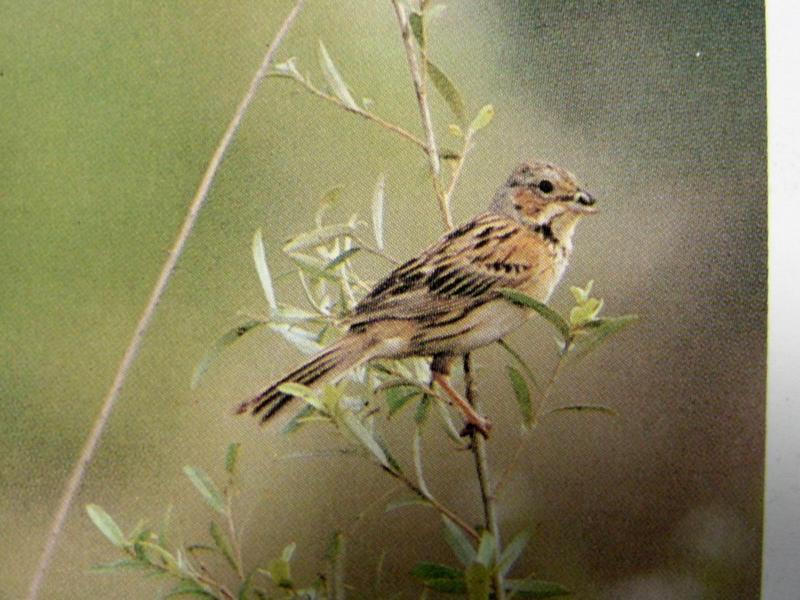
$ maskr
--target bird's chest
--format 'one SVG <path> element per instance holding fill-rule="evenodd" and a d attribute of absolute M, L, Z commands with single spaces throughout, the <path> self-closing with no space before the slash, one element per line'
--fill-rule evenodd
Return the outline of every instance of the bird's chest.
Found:
<path fill-rule="evenodd" d="M 551 243 L 538 255 L 536 260 L 532 262 L 534 266 L 525 282 L 520 285 L 518 290 L 541 302 L 547 302 L 556 286 L 561 279 L 566 269 L 571 251 L 571 245 L 563 243 Z"/>

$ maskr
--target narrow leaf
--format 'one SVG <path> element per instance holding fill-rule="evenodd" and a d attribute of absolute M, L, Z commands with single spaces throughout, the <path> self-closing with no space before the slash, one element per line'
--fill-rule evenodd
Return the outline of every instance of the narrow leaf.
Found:
<path fill-rule="evenodd" d="M 469 600 L 489 600 L 490 587 L 491 583 L 490 577 L 490 573 L 487 567 L 480 563 L 474 563 L 468 567 L 465 573 L 465 579 L 467 587 L 468 595 Z"/>
<path fill-rule="evenodd" d="M 414 419 L 417 424 L 420 425 L 424 424 L 426 421 L 428 416 L 431 403 L 431 396 L 428 394 L 424 394 L 420 400 L 417 405 L 415 412 Z"/>
<path fill-rule="evenodd" d="M 541 395 L 543 393 L 543 389 L 539 384 L 536 377 L 526 362 L 522 358 L 517 351 L 510 346 L 504 339 L 499 339 L 498 344 L 508 353 L 513 357 L 526 376 L 528 381 L 533 384 L 534 389 Z"/>
<path fill-rule="evenodd" d="M 477 115 L 473 120 L 469 126 L 472 131 L 477 131 L 485 127 L 490 123 L 494 116 L 495 112 L 493 105 L 489 104 L 482 107 Z"/>
<path fill-rule="evenodd" d="M 386 399 L 390 417 L 392 416 L 409 403 L 411 400 L 420 395 L 418 389 L 408 386 L 399 386 L 390 388 L 386 392 Z"/>
<path fill-rule="evenodd" d="M 258 327 L 266 324 L 266 321 L 256 320 L 250 320 L 227 332 L 218 339 L 205 354 L 198 363 L 195 368 L 191 380 L 191 389 L 195 389 L 210 366 L 226 348 L 242 337 L 246 334 Z"/>
<path fill-rule="evenodd" d="M 91 520 L 104 536 L 116 546 L 121 547 L 125 546 L 127 542 L 121 529 L 107 512 L 99 506 L 95 504 L 87 504 L 86 510 Z"/>
<path fill-rule="evenodd" d="M 418 564 L 412 569 L 411 574 L 414 577 L 421 580 L 436 579 L 463 579 L 464 573 L 459 570 L 449 566 L 435 563 L 423 562 Z"/>
<path fill-rule="evenodd" d="M 420 48 L 425 48 L 426 45 L 424 23 L 424 16 L 416 11 L 412 11 L 409 15 L 409 24 Z"/>
<path fill-rule="evenodd" d="M 272 310 L 277 309 L 277 304 L 270 273 L 267 263 L 266 256 L 261 229 L 259 227 L 254 234 L 252 242 L 252 249 L 253 257 L 259 279 L 261 283 L 267 302 Z"/>
<path fill-rule="evenodd" d="M 426 589 L 430 589 L 439 592 L 451 594 L 464 594 L 467 590 L 466 580 L 462 577 L 458 579 L 454 578 L 431 578 L 424 581 L 423 584 Z"/>
<path fill-rule="evenodd" d="M 483 531 L 481 537 L 476 556 L 476 561 L 490 569 L 494 562 L 495 548 L 495 540 L 493 535 L 488 531 Z"/>
<path fill-rule="evenodd" d="M 301 352 L 308 355 L 312 355 L 321 351 L 324 347 L 317 341 L 316 336 L 306 330 L 292 324 L 276 323 L 269 323 L 269 328 L 278 333 L 291 343 Z"/>
<path fill-rule="evenodd" d="M 232 546 L 228 537 L 214 520 L 210 525 L 209 532 L 214 542 L 217 549 L 226 560 L 234 571 L 238 571 L 238 567 L 234 555 Z"/>
<path fill-rule="evenodd" d="M 192 483 L 201 494 L 209 506 L 221 514 L 226 514 L 226 509 L 224 497 L 209 476 L 201 469 L 189 466 L 184 466 L 183 470 Z"/>
<path fill-rule="evenodd" d="M 379 249 L 384 249 L 384 227 L 383 223 L 385 195 L 385 175 L 382 174 L 379 178 L 373 195 L 372 206 L 372 219 L 374 235 L 376 243 Z"/>
<path fill-rule="evenodd" d="M 216 598 L 216 596 L 210 593 L 197 583 L 191 580 L 183 580 L 177 585 L 165 594 L 162 598 L 165 599 L 174 598 L 182 596 L 200 598 Z"/>
<path fill-rule="evenodd" d="M 317 411 L 312 405 L 306 403 L 301 410 L 296 413 L 282 429 L 282 433 L 287 434 L 292 433 L 296 431 L 305 424 L 307 418 Z"/>
<path fill-rule="evenodd" d="M 291 57 L 282 63 L 278 63 L 273 66 L 273 70 L 269 75 L 274 76 L 287 77 L 299 81 L 304 82 L 305 80 L 297 68 L 296 63 L 296 57 Z"/>
<path fill-rule="evenodd" d="M 289 562 L 281 558 L 278 558 L 270 562 L 266 571 L 265 572 L 272 580 L 276 585 L 282 588 L 292 588 L 291 571 Z"/>
<path fill-rule="evenodd" d="M 444 99 L 459 123 L 463 126 L 466 122 L 466 115 L 464 103 L 459 92 L 456 87 L 443 71 L 437 67 L 434 63 L 427 61 L 427 67 L 430 78 L 435 87 Z M 474 120 L 471 129 L 476 130 Z"/>
<path fill-rule="evenodd" d="M 232 475 L 236 474 L 239 452 L 241 444 L 237 442 L 229 444 L 226 452 L 225 463 L 225 468 L 228 473 Z"/>
<path fill-rule="evenodd" d="M 105 573 L 123 570 L 137 569 L 142 570 L 148 569 L 149 565 L 145 562 L 134 559 L 121 559 L 112 562 L 94 565 L 90 567 L 91 572 Z"/>
<path fill-rule="evenodd" d="M 356 415 L 348 410 L 344 410 L 341 414 L 341 419 L 347 428 L 362 445 L 366 449 L 376 458 L 381 465 L 388 469 L 391 469 L 390 463 L 383 449 L 373 436 L 371 432 L 366 428 Z"/>
<path fill-rule="evenodd" d="M 351 258 L 356 253 L 362 249 L 358 246 L 354 246 L 344 251 L 330 261 L 325 267 L 325 271 L 334 271 L 338 266 Z"/>
<path fill-rule="evenodd" d="M 519 371 L 513 367 L 507 366 L 507 373 L 512 385 L 519 408 L 523 419 L 523 423 L 526 428 L 530 427 L 533 420 L 533 409 L 529 390 L 525 379 Z"/>
<path fill-rule="evenodd" d="M 325 412 L 325 408 L 324 404 L 314 390 L 305 385 L 293 382 L 289 382 L 280 385 L 278 388 L 279 391 L 301 399 L 320 412 Z"/>
<path fill-rule="evenodd" d="M 442 519 L 444 526 L 444 538 L 456 556 L 464 566 L 468 566 L 474 562 L 476 553 L 469 539 L 459 526 L 443 515 Z"/>
<path fill-rule="evenodd" d="M 529 542 L 530 534 L 528 531 L 522 531 L 515 535 L 509 544 L 504 548 L 499 560 L 498 570 L 502 576 L 505 576 L 519 558 Z"/>
<path fill-rule="evenodd" d="M 283 247 L 283 251 L 287 253 L 295 253 L 308 248 L 318 246 L 338 237 L 353 232 L 355 225 L 348 223 L 338 223 L 324 226 L 311 231 L 300 233 L 289 240 Z M 324 268 L 324 263 L 321 268 Z"/>
<path fill-rule="evenodd" d="M 388 503 L 385 508 L 385 512 L 390 512 L 397 509 L 412 506 L 423 506 L 430 507 L 431 505 L 429 501 L 418 497 L 411 497 L 409 498 L 402 498 Z"/>
<path fill-rule="evenodd" d="M 320 65 L 326 80 L 332 91 L 348 108 L 359 111 L 360 109 L 350 93 L 342 77 L 333 62 L 326 48 L 321 40 L 319 40 L 319 57 Z"/>
<path fill-rule="evenodd" d="M 513 593 L 515 598 L 547 598 L 569 596 L 571 592 L 559 584 L 545 581 L 526 579 L 511 579 L 506 581 L 506 587 L 509 592 Z"/>
<path fill-rule="evenodd" d="M 533 309 L 557 328 L 565 340 L 570 337 L 570 328 L 568 323 L 556 312 L 545 304 L 521 292 L 508 288 L 501 288 L 499 291 L 505 298 L 516 304 Z"/>
<path fill-rule="evenodd" d="M 597 348 L 609 337 L 620 332 L 632 324 L 638 319 L 638 315 L 628 315 L 620 317 L 599 319 L 589 323 L 584 326 L 584 331 L 590 326 L 594 333 L 593 337 L 587 341 L 581 342 L 574 356 L 574 359 L 579 359 L 584 357 Z"/>

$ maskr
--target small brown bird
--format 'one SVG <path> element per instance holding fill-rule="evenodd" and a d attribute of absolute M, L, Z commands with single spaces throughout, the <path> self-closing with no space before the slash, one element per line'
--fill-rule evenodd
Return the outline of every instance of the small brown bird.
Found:
<path fill-rule="evenodd" d="M 404 263 L 379 282 L 355 307 L 348 321 L 349 329 L 341 339 L 239 407 L 238 413 L 249 411 L 267 421 L 293 398 L 277 389 L 285 382 L 295 382 L 310 386 L 332 379 L 370 359 L 432 356 L 432 377 L 464 413 L 468 423 L 486 435 L 490 426 L 489 421 L 477 413 L 448 382 L 450 366 L 454 358 L 495 341 L 522 325 L 532 311 L 507 301 L 500 292 L 500 288 L 512 288 L 543 302 L 547 301 L 563 274 L 572 250 L 572 238 L 576 224 L 583 215 L 596 212 L 593 196 L 581 189 L 573 175 L 560 167 L 544 162 L 521 163 L 494 196 L 488 211 L 446 234 L 417 257 Z"/>

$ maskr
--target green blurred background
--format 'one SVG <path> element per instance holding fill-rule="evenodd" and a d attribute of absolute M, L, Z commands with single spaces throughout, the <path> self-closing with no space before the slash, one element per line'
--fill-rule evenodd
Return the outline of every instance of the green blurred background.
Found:
<path fill-rule="evenodd" d="M 564 583 L 580 598 L 755 598 L 759 587 L 763 462 L 766 294 L 766 151 L 763 5 L 757 2 L 465 1 L 451 1 L 431 29 L 431 57 L 460 87 L 471 112 L 490 101 L 498 112 L 469 158 L 452 207 L 459 223 L 482 209 L 515 162 L 542 156 L 570 168 L 601 201 L 602 214 L 580 225 L 572 265 L 551 303 L 565 311 L 572 301 L 566 288 L 593 279 L 609 314 L 638 313 L 642 322 L 569 371 L 557 393 L 559 403 L 595 402 L 613 407 L 621 416 L 566 415 L 546 421 L 526 447 L 525 459 L 501 503 L 501 523 L 507 532 L 530 525 L 534 541 L 520 572 Z M 0 2 L 0 541 L 0 598 L 22 597 L 67 475 L 83 443 L 207 162 L 290 2 L 94 2 Z M 376 503 L 388 483 L 372 466 L 352 458 L 286 458 L 293 453 L 336 448 L 336 439 L 312 427 L 289 439 L 231 415 L 231 407 L 302 357 L 267 329 L 244 340 L 215 363 L 199 390 L 188 389 L 193 366 L 222 332 L 266 308 L 249 256 L 252 232 L 263 227 L 274 272 L 290 267 L 278 250 L 287 236 L 309 227 L 318 198 L 334 184 L 346 186 L 336 217 L 368 213 L 371 192 L 379 173 L 387 173 L 387 243 L 396 256 L 409 257 L 441 233 L 421 152 L 400 139 L 304 93 L 288 80 L 266 80 L 233 145 L 143 346 L 69 521 L 45 587 L 45 598 L 150 598 L 166 584 L 131 574 L 107 576 L 88 573 L 90 565 L 116 556 L 82 511 L 87 502 L 99 503 L 129 529 L 142 516 L 154 521 L 171 504 L 179 540 L 204 538 L 209 514 L 180 470 L 188 462 L 218 474 L 228 441 L 242 441 L 245 493 L 241 499 L 246 557 L 264 563 L 290 541 L 297 541 L 301 575 L 313 576 L 332 530 L 351 532 L 348 575 L 366 590 L 382 547 L 387 549 L 385 586 L 415 598 L 407 573 L 417 559 L 450 561 L 435 515 L 413 507 L 384 516 Z M 321 86 L 315 51 L 321 37 L 357 98 L 369 96 L 380 115 L 418 132 L 418 116 L 393 13 L 388 1 L 309 2 L 278 56 L 294 56 Z M 496 426 L 490 449 L 497 470 L 509 461 L 517 439 L 514 400 L 503 373 L 504 354 L 494 346 L 478 353 L 482 394 Z M 433 491 L 477 521 L 481 511 L 468 456 L 455 456 L 432 427 L 425 441 Z M 552 367 L 553 347 L 547 330 L 533 323 L 509 339 L 541 374 Z M 435 97 L 434 115 L 445 140 L 448 109 Z M 362 268 L 377 278 L 386 266 L 366 259 Z M 279 284 L 278 299 L 294 300 L 297 288 Z M 396 440 L 408 439 L 409 419 L 399 419 Z"/>

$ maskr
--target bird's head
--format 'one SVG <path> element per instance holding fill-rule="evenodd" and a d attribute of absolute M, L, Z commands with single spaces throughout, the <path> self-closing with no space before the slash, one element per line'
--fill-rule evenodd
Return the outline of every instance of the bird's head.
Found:
<path fill-rule="evenodd" d="M 538 161 L 533 161 L 519 164 L 495 195 L 489 210 L 505 215 L 531 227 L 548 227 L 555 232 L 562 230 L 569 234 L 580 216 L 597 212 L 593 196 L 581 188 L 573 175 L 566 170 L 550 163 Z"/>

